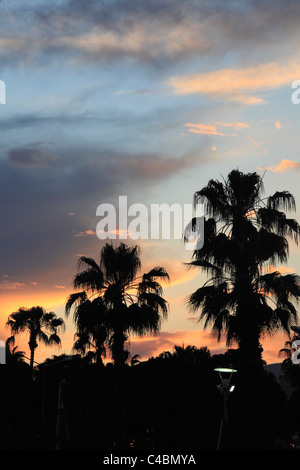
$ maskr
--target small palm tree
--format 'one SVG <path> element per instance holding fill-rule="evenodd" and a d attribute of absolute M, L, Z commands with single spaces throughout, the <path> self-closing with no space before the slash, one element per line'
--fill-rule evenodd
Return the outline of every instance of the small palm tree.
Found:
<path fill-rule="evenodd" d="M 24 363 L 25 353 L 24 351 L 18 351 L 18 346 L 15 346 L 15 338 L 14 336 L 10 336 L 6 341 L 6 364 L 9 365 L 14 365 L 22 363 Z"/>
<path fill-rule="evenodd" d="M 18 309 L 18 311 L 13 313 L 8 317 L 7 326 L 9 326 L 13 335 L 25 332 L 29 333 L 29 341 L 28 343 L 30 351 L 30 367 L 31 373 L 33 372 L 34 356 L 35 350 L 38 346 L 38 341 L 42 342 L 48 346 L 55 344 L 61 345 L 61 341 L 58 334 L 61 329 L 63 330 L 65 326 L 63 318 L 58 318 L 54 312 L 47 313 L 42 307 L 38 306 L 27 309 L 22 307 Z"/>
<path fill-rule="evenodd" d="M 130 360 L 130 365 L 133 366 L 134 366 L 140 363 L 140 356 L 139 354 L 135 354 Z"/>
<path fill-rule="evenodd" d="M 68 316 L 74 305 L 74 317 L 79 333 L 85 330 L 92 331 L 96 328 L 104 327 L 107 333 L 106 342 L 110 347 L 115 366 L 123 366 L 128 358 L 128 352 L 123 347 L 130 334 L 144 335 L 150 332 L 158 333 L 162 319 L 166 318 L 168 313 L 168 304 L 162 297 L 162 288 L 157 279 L 162 278 L 169 279 L 168 275 L 164 268 L 156 267 L 139 277 L 138 272 L 141 265 L 138 246 L 129 247 L 122 243 L 116 247 L 110 244 L 106 244 L 101 251 L 99 265 L 93 258 L 80 257 L 78 267 L 80 272 L 74 277 L 74 288 L 81 288 L 85 290 L 70 295 L 66 304 L 66 315 Z"/>

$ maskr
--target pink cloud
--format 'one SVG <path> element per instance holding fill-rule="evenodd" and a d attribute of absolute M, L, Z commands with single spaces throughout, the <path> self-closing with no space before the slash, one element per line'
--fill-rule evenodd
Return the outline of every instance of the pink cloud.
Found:
<path fill-rule="evenodd" d="M 168 82 L 176 94 L 186 94 L 193 93 L 207 95 L 216 98 L 222 98 L 239 102 L 250 105 L 264 104 L 264 100 L 255 94 L 260 91 L 275 89 L 293 82 L 300 72 L 300 65 L 297 60 L 293 59 L 282 62 L 263 63 L 255 66 L 238 68 L 236 67 L 225 68 L 203 73 L 171 77 Z"/>
<path fill-rule="evenodd" d="M 279 164 L 266 167 L 266 170 L 277 173 L 277 172 L 282 173 L 288 172 L 289 171 L 298 170 L 300 167 L 300 162 L 295 162 L 290 160 L 284 159 L 279 163 Z M 259 169 L 264 169 L 260 167 L 259 167 Z"/>
<path fill-rule="evenodd" d="M 249 128 L 248 124 L 242 122 L 230 123 L 226 123 L 219 121 L 212 125 L 208 125 L 200 123 L 186 123 L 185 126 L 190 128 L 188 132 L 193 133 L 208 135 L 218 135 L 222 136 L 226 135 L 233 136 L 237 136 L 237 134 L 235 133 L 226 133 L 218 129 L 219 127 L 223 127 L 232 128 L 236 130 L 239 130 L 243 128 Z"/>
<path fill-rule="evenodd" d="M 97 233 L 94 231 L 89 229 L 89 230 L 77 232 L 74 232 L 74 236 L 77 237 L 83 237 L 95 235 Z"/>

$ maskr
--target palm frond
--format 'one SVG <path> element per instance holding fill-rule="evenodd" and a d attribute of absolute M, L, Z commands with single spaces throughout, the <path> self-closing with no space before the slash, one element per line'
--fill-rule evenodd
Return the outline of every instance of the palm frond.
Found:
<path fill-rule="evenodd" d="M 84 271 L 79 272 L 74 278 L 73 284 L 75 289 L 80 288 L 90 290 L 91 292 L 95 292 L 100 291 L 103 287 L 103 276 L 101 272 L 97 272 L 92 268 L 89 269 Z"/>
<path fill-rule="evenodd" d="M 95 271 L 100 275 L 102 274 L 100 266 L 97 264 L 95 260 L 89 257 L 81 256 L 78 261 L 78 270 L 86 270 L 86 268 L 91 269 Z"/>
<path fill-rule="evenodd" d="M 273 209 L 279 210 L 281 209 L 284 211 L 295 211 L 296 209 L 296 205 L 295 200 L 291 193 L 287 191 L 278 191 L 268 198 L 267 203 L 267 207 Z"/>
<path fill-rule="evenodd" d="M 66 303 L 65 309 L 65 313 L 67 317 L 70 313 L 72 307 L 85 302 L 87 299 L 87 295 L 85 291 L 81 292 L 79 292 L 71 294 L 69 296 Z"/>
<path fill-rule="evenodd" d="M 166 300 L 159 295 L 153 292 L 141 292 L 139 296 L 139 304 L 144 303 L 154 311 L 157 312 L 161 312 L 164 318 L 167 318 L 168 314 L 168 304 Z"/>
<path fill-rule="evenodd" d="M 152 280 L 158 278 L 163 278 L 169 280 L 169 275 L 165 269 L 166 268 L 164 268 L 160 266 L 157 266 L 153 268 L 148 272 L 143 275 L 144 280 Z"/>

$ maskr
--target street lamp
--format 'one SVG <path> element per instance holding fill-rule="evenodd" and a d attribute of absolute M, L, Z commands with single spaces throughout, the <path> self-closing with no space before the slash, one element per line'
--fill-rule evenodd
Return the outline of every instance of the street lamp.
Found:
<path fill-rule="evenodd" d="M 66 362 L 72 360 L 72 356 L 68 356 L 58 361 L 51 363 L 46 364 L 48 363 L 39 364 L 43 366 L 42 377 L 42 423 L 45 424 L 45 402 L 46 386 L 45 388 L 46 380 L 46 372 L 47 368 L 58 364 L 64 362 Z"/>
<path fill-rule="evenodd" d="M 231 382 L 232 375 L 238 371 L 236 369 L 228 368 L 215 368 L 214 370 L 219 374 L 220 380 L 220 384 L 216 386 L 220 392 L 223 396 L 223 412 L 220 427 L 218 439 L 217 450 L 220 450 L 220 445 L 223 427 L 224 422 L 227 423 L 228 419 L 227 401 L 229 393 L 233 392 L 235 386 Z"/>

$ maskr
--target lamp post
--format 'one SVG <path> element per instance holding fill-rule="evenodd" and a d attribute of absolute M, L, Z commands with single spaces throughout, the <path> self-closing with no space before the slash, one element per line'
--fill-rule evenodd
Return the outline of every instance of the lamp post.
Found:
<path fill-rule="evenodd" d="M 72 356 L 68 356 L 58 361 L 48 364 L 44 363 L 43 365 L 42 382 L 42 423 L 44 426 L 45 422 L 45 403 L 46 385 L 45 387 L 46 381 L 46 372 L 47 368 L 58 364 L 64 362 L 66 362 L 72 360 Z"/>
<path fill-rule="evenodd" d="M 223 396 L 223 410 L 220 427 L 219 432 L 217 448 L 218 451 L 220 448 L 221 439 L 223 428 L 224 422 L 227 423 L 228 419 L 227 401 L 229 393 L 233 392 L 235 386 L 231 384 L 231 379 L 233 374 L 237 372 L 237 370 L 230 368 L 217 368 L 213 369 L 219 374 L 220 379 L 220 383 L 217 387 L 220 392 Z"/>

